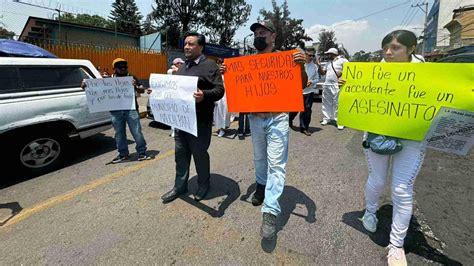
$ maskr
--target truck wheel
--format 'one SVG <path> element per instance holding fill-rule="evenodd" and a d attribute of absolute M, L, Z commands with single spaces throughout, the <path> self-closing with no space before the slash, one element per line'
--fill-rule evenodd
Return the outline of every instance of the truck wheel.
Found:
<path fill-rule="evenodd" d="M 66 140 L 65 136 L 45 134 L 38 134 L 31 136 L 22 138 L 22 140 L 16 146 L 14 153 L 17 163 L 21 169 L 33 172 L 45 173 L 56 168 L 63 160 L 66 148 Z"/>

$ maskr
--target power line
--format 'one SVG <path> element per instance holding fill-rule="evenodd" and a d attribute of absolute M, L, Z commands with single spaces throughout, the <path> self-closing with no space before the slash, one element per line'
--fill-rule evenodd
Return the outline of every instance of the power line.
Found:
<path fill-rule="evenodd" d="M 379 14 L 384 12 L 398 7 L 406 4 L 412 1 L 413 0 L 409 0 L 393 6 L 391 6 L 389 7 L 364 16 L 351 20 L 332 26 L 326 27 L 329 28 L 333 28 L 337 27 L 354 22 L 373 15 Z M 311 32 L 307 34 L 312 34 L 316 32 Z"/>
<path fill-rule="evenodd" d="M 403 26 L 408 26 L 415 17 L 419 10 L 417 9 L 416 8 L 409 20 L 407 20 L 405 25 Z"/>
<path fill-rule="evenodd" d="M 411 2 L 413 2 L 413 0 L 410 2 L 410 6 L 408 8 L 407 13 L 406 11 L 405 15 L 400 23 L 399 27 L 400 25 L 401 27 L 408 18 L 411 14 L 413 12 L 414 12 L 411 6 Z"/>

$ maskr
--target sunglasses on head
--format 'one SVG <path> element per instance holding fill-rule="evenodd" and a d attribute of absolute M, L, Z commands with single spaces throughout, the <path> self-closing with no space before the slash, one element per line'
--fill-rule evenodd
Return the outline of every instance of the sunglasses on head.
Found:
<path fill-rule="evenodd" d="M 120 64 L 116 65 L 116 68 L 121 69 L 127 69 L 128 67 L 128 65 L 124 64 Z"/>

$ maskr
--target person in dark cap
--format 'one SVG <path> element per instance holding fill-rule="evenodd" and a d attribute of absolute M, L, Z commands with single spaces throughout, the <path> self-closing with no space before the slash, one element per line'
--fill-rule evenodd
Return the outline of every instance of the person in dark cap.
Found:
<path fill-rule="evenodd" d="M 186 34 L 184 38 L 184 52 L 186 59 L 185 64 L 177 70 L 176 75 L 193 76 L 198 76 L 198 82 L 196 90 L 193 95 L 196 102 L 197 132 L 197 137 L 191 134 L 181 130 L 175 129 L 175 153 L 176 171 L 175 180 L 173 188 L 161 197 L 163 203 L 168 203 L 176 199 L 181 195 L 187 193 L 191 158 L 191 155 L 194 160 L 198 177 L 198 188 L 194 195 L 194 200 L 197 201 L 204 199 L 210 188 L 210 159 L 208 150 L 211 140 L 213 115 L 215 102 L 221 99 L 224 95 L 224 89 L 223 82 L 220 71 L 215 62 L 207 59 L 203 52 L 205 45 L 205 37 L 201 34 L 192 32 Z"/>
<path fill-rule="evenodd" d="M 129 152 L 126 133 L 126 125 L 128 124 L 131 133 L 136 143 L 136 150 L 138 154 L 138 161 L 149 160 L 152 158 L 147 155 L 147 145 L 142 132 L 138 110 L 138 103 L 136 99 L 137 93 L 141 93 L 145 92 L 145 87 L 139 83 L 139 80 L 128 72 L 128 62 L 122 58 L 117 58 L 113 60 L 112 65 L 114 72 L 110 77 L 116 77 L 133 76 L 133 85 L 135 89 L 135 95 L 136 110 L 118 110 L 110 111 L 112 118 L 112 122 L 115 132 L 115 141 L 119 154 L 110 162 L 115 164 L 129 160 Z M 84 81 L 81 86 L 84 90 L 86 87 Z"/>
<path fill-rule="evenodd" d="M 286 176 L 286 166 L 288 159 L 289 123 L 289 114 L 285 112 L 254 113 L 249 113 L 250 128 L 252 133 L 256 181 L 256 191 L 253 195 L 251 201 L 254 206 L 258 206 L 263 203 L 262 209 L 263 217 L 260 235 L 265 239 L 273 239 L 276 235 L 276 221 L 281 209 L 278 201 L 283 192 Z M 254 34 L 254 45 L 258 54 L 275 52 L 274 44 L 277 33 L 273 24 L 271 21 L 263 21 L 252 24 L 250 29 Z M 303 66 L 305 62 L 305 54 L 298 52 L 293 55 L 293 61 L 301 65 L 302 82 L 301 87 L 290 89 L 295 89 L 299 91 L 303 91 L 303 84 L 307 85 L 307 76 Z M 225 73 L 226 67 L 224 64 L 221 70 Z"/>

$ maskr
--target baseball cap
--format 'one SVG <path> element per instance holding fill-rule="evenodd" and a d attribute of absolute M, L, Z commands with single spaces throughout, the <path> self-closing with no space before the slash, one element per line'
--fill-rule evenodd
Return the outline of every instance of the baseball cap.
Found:
<path fill-rule="evenodd" d="M 180 63 L 184 64 L 185 62 L 183 59 L 179 58 L 175 58 L 172 62 L 173 65 Z"/>
<path fill-rule="evenodd" d="M 324 54 L 331 54 L 338 55 L 338 50 L 335 48 L 331 48 L 327 50 Z"/>
<path fill-rule="evenodd" d="M 115 65 L 118 63 L 122 62 L 127 63 L 127 61 L 125 59 L 121 58 L 117 58 L 113 60 L 112 64 L 112 68 L 115 68 Z"/>
<path fill-rule="evenodd" d="M 264 20 L 266 21 L 262 21 L 254 23 L 251 25 L 250 29 L 253 33 L 258 27 L 262 27 L 274 33 L 276 32 L 273 23 L 269 20 Z"/>

